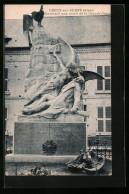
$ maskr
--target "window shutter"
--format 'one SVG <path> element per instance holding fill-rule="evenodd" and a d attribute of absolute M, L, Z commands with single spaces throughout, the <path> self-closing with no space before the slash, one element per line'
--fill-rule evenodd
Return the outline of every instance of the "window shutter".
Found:
<path fill-rule="evenodd" d="M 111 120 L 106 120 L 106 132 L 111 132 Z"/>
<path fill-rule="evenodd" d="M 4 71 L 4 79 L 8 79 L 8 68 L 5 68 Z"/>
<path fill-rule="evenodd" d="M 102 80 L 97 80 L 97 90 L 103 90 L 103 84 Z"/>
<path fill-rule="evenodd" d="M 98 132 L 103 132 L 103 120 L 98 120 Z"/>
<path fill-rule="evenodd" d="M 103 118 L 103 107 L 98 107 L 98 118 Z"/>
<path fill-rule="evenodd" d="M 85 104 L 84 106 L 84 111 L 86 111 L 86 107 L 87 108 Z"/>
<path fill-rule="evenodd" d="M 105 66 L 105 77 L 110 77 L 110 66 Z"/>
<path fill-rule="evenodd" d="M 81 70 L 84 71 L 85 71 L 85 66 L 80 66 Z M 87 89 L 86 88 L 85 83 L 85 81 L 82 87 L 83 90 Z"/>
<path fill-rule="evenodd" d="M 8 68 L 4 68 L 4 91 L 7 91 L 7 85 L 8 73 Z"/>
<path fill-rule="evenodd" d="M 7 91 L 7 80 L 4 80 L 4 91 Z"/>
<path fill-rule="evenodd" d="M 105 79 L 105 90 L 110 90 L 110 79 Z"/>
<path fill-rule="evenodd" d="M 7 107 L 5 107 L 4 116 L 4 130 L 6 130 L 6 128 L 7 120 L 6 122 L 7 116 Z"/>
<path fill-rule="evenodd" d="M 4 130 L 6 130 L 7 121 L 5 119 L 4 122 Z"/>
<path fill-rule="evenodd" d="M 5 106 L 5 111 L 4 114 L 5 112 L 4 118 L 7 119 L 7 108 Z"/>
<path fill-rule="evenodd" d="M 97 66 L 97 73 L 101 75 L 101 77 L 103 73 L 102 72 L 102 66 Z"/>
<path fill-rule="evenodd" d="M 111 107 L 105 107 L 106 117 L 107 118 L 111 118 Z"/>
<path fill-rule="evenodd" d="M 101 80 L 97 80 L 97 90 L 103 90 L 103 81 Z M 102 77 L 103 73 L 102 70 L 102 66 L 97 66 L 97 73 L 101 75 Z"/>

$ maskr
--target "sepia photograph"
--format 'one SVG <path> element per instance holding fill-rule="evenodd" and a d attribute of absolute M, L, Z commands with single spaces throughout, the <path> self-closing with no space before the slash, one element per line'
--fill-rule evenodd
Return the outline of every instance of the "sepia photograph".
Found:
<path fill-rule="evenodd" d="M 6 4 L 4 7 L 4 84 L 5 104 L 4 111 L 5 149 L 5 176 L 112 176 L 112 134 L 111 79 L 111 5 L 73 4 L 12 4 Z"/>

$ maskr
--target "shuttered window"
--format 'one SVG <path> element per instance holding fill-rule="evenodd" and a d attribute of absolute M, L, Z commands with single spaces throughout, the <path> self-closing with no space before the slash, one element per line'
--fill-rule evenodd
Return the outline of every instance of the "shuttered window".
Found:
<path fill-rule="evenodd" d="M 97 90 L 103 90 L 103 81 L 101 80 L 97 80 Z"/>
<path fill-rule="evenodd" d="M 111 132 L 111 120 L 106 120 L 106 132 Z"/>
<path fill-rule="evenodd" d="M 101 90 L 99 91 L 103 90 L 107 90 L 105 91 L 111 90 L 111 72 L 110 74 L 111 69 L 110 66 L 97 66 L 97 73 L 104 77 L 106 79 L 102 80 L 97 80 L 97 90 Z"/>
<path fill-rule="evenodd" d="M 111 118 L 111 107 L 105 107 L 106 114 L 106 118 Z"/>
<path fill-rule="evenodd" d="M 97 66 L 97 73 L 101 75 L 102 77 L 103 74 L 102 70 L 102 66 Z"/>
<path fill-rule="evenodd" d="M 105 66 L 105 77 L 110 77 L 110 66 Z"/>
<path fill-rule="evenodd" d="M 109 106 L 102 106 L 98 107 L 98 132 L 111 132 L 111 107 Z"/>
<path fill-rule="evenodd" d="M 110 90 L 110 79 L 105 79 L 105 90 Z"/>
<path fill-rule="evenodd" d="M 87 105 L 84 105 L 83 108 L 84 111 L 87 111 Z M 84 116 L 84 122 L 86 122 L 86 116 Z"/>
<path fill-rule="evenodd" d="M 7 118 L 7 108 L 5 106 L 5 109 L 4 114 L 5 112 L 4 117 L 6 120 Z"/>
<path fill-rule="evenodd" d="M 84 105 L 84 111 L 86 111 L 87 107 L 88 106 Z"/>
<path fill-rule="evenodd" d="M 8 68 L 4 68 L 4 91 L 8 91 Z"/>
<path fill-rule="evenodd" d="M 5 68 L 4 71 L 4 79 L 8 79 L 8 68 Z"/>
<path fill-rule="evenodd" d="M 7 83 L 8 85 L 7 80 L 4 80 L 4 91 L 5 91 L 9 90 L 7 88 Z"/>
<path fill-rule="evenodd" d="M 103 90 L 103 80 L 97 80 L 97 90 Z M 97 66 L 97 73 L 101 75 L 102 77 L 103 73 L 102 70 L 102 66 Z"/>
<path fill-rule="evenodd" d="M 98 107 L 98 118 L 103 118 L 103 107 Z"/>
<path fill-rule="evenodd" d="M 7 108 L 5 106 L 4 115 L 4 128 L 6 132 L 7 119 Z"/>
<path fill-rule="evenodd" d="M 98 120 L 98 132 L 103 132 L 103 120 Z"/>
<path fill-rule="evenodd" d="M 105 90 L 110 90 L 111 89 L 110 76 L 111 78 L 110 71 L 110 66 L 105 66 Z"/>
<path fill-rule="evenodd" d="M 4 129 L 6 132 L 6 122 L 8 121 L 4 120 Z"/>
<path fill-rule="evenodd" d="M 86 85 L 85 84 L 87 83 L 84 83 L 82 88 L 85 92 L 86 88 Z M 80 66 L 81 70 L 84 71 L 85 71 L 85 66 Z"/>

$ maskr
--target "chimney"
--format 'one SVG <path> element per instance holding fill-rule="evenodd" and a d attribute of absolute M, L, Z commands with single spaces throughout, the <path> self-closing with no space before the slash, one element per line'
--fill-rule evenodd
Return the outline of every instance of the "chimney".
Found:
<path fill-rule="evenodd" d="M 23 33 L 29 32 L 29 28 L 32 27 L 33 27 L 33 20 L 32 16 L 28 15 L 23 15 Z"/>

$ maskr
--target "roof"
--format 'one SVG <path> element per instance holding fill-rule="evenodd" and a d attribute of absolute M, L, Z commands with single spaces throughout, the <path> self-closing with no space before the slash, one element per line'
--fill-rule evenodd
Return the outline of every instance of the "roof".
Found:
<path fill-rule="evenodd" d="M 23 21 L 21 20 L 14 20 L 10 19 L 12 20 L 5 20 L 5 36 L 10 37 L 8 38 L 12 38 L 12 40 L 7 43 L 9 44 L 6 44 L 6 47 L 27 47 L 29 46 L 28 35 L 24 33 L 23 32 Z"/>
<path fill-rule="evenodd" d="M 111 41 L 111 36 L 110 38 L 111 30 L 111 21 L 110 23 L 111 18 L 108 14 L 107 16 L 89 16 L 83 17 L 85 16 L 79 17 L 72 16 L 68 17 L 57 17 L 49 18 L 51 17 L 45 18 L 42 22 L 42 23 L 47 31 L 52 34 L 56 36 L 60 36 L 63 39 L 70 44 L 74 45 L 79 44 L 91 44 L 106 43 L 110 43 Z"/>
<path fill-rule="evenodd" d="M 58 37 L 59 36 L 67 42 L 72 45 L 89 44 L 93 44 L 110 43 L 111 41 L 111 21 L 110 23 L 111 18 L 110 15 L 104 15 L 106 16 L 100 15 L 102 16 L 89 16 L 83 17 L 85 16 L 79 17 L 75 16 L 59 17 L 45 17 L 42 22 L 42 24 L 49 33 L 54 36 Z M 23 20 L 14 20 L 10 19 L 12 20 L 5 20 L 5 35 L 11 38 L 12 38 L 12 40 L 8 42 L 7 47 L 28 47 L 29 43 L 27 34 L 23 33 Z"/>

